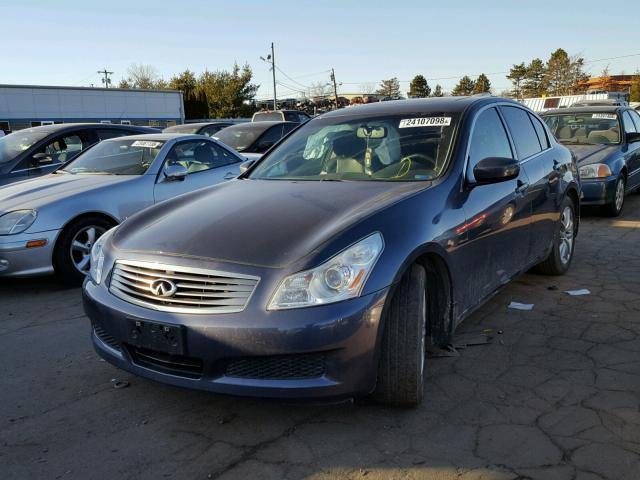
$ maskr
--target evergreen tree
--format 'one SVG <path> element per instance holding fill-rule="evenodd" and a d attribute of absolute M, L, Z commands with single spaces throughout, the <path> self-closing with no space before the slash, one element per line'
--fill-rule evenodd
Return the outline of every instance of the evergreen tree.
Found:
<path fill-rule="evenodd" d="M 519 64 L 514 64 L 510 70 L 509 74 L 506 78 L 512 82 L 514 89 L 513 87 L 512 95 L 516 98 L 520 98 L 522 91 L 522 81 L 526 78 L 527 74 L 527 68 L 523 62 Z"/>
<path fill-rule="evenodd" d="M 436 85 L 432 94 L 433 97 L 443 97 L 444 95 L 441 85 L 437 84 Z"/>
<path fill-rule="evenodd" d="M 461 78 L 459 82 L 452 91 L 452 96 L 462 96 L 471 95 L 475 88 L 475 82 L 468 76 L 466 75 Z"/>
<path fill-rule="evenodd" d="M 417 74 L 410 83 L 410 87 L 408 95 L 412 98 L 425 98 L 430 96 L 431 90 L 426 79 L 423 75 Z"/>
<path fill-rule="evenodd" d="M 376 93 L 383 97 L 387 97 L 393 99 L 398 99 L 402 98 L 400 90 L 399 80 L 395 77 L 387 80 L 382 80 L 379 88 Z"/>
<path fill-rule="evenodd" d="M 490 91 L 491 85 L 490 81 L 487 76 L 483 73 L 481 73 L 476 80 L 474 85 L 473 94 L 487 93 L 491 92 Z"/>
<path fill-rule="evenodd" d="M 545 86 L 545 66 L 542 60 L 538 58 L 534 58 L 526 68 L 526 73 L 522 87 L 522 95 L 525 97 L 540 97 L 546 93 Z"/>
<path fill-rule="evenodd" d="M 569 95 L 577 93 L 585 89 L 584 83 L 588 76 L 584 72 L 584 59 L 580 57 L 570 57 L 565 50 L 559 48 L 551 54 L 546 66 L 545 77 L 545 84 L 547 92 L 552 95 Z"/>

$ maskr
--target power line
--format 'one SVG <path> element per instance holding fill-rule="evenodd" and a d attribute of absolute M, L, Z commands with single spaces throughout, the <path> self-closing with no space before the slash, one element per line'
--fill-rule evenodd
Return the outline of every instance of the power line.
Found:
<path fill-rule="evenodd" d="M 108 75 L 111 75 L 115 72 L 109 71 L 107 71 L 106 68 L 102 71 L 97 71 L 97 73 L 103 75 L 102 82 L 103 83 L 105 88 L 109 88 L 111 84 L 111 80 Z"/>

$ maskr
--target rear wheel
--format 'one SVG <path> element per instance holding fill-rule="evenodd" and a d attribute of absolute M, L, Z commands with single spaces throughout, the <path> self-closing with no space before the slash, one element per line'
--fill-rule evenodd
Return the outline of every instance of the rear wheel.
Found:
<path fill-rule="evenodd" d="M 615 189 L 614 198 L 612 202 L 605 207 L 605 212 L 608 216 L 615 217 L 619 216 L 622 212 L 625 196 L 626 180 L 623 174 L 621 173 L 616 182 Z"/>
<path fill-rule="evenodd" d="M 412 266 L 402 279 L 386 310 L 384 321 L 384 328 L 378 372 L 377 385 L 373 396 L 380 402 L 390 405 L 411 407 L 420 404 L 423 398 L 426 330 L 426 273 L 423 267 L 417 264 Z"/>
<path fill-rule="evenodd" d="M 575 215 L 575 206 L 573 201 L 567 197 L 562 203 L 560 220 L 556 225 L 551 252 L 547 258 L 535 267 L 536 272 L 548 275 L 563 275 L 568 269 L 571 263 L 573 257 L 575 242 L 576 227 L 577 223 Z"/>
<path fill-rule="evenodd" d="M 63 230 L 56 244 L 53 256 L 53 261 L 55 272 L 64 283 L 75 285 L 81 284 L 90 269 L 90 255 L 91 249 L 96 240 L 112 226 L 110 222 L 101 217 L 85 217 L 73 221 Z"/>

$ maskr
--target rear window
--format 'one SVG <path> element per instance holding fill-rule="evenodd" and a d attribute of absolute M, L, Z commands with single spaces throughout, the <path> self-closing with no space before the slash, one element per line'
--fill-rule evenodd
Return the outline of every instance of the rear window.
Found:
<path fill-rule="evenodd" d="M 283 117 L 282 113 L 278 112 L 258 112 L 253 115 L 252 122 L 261 121 L 282 121 Z"/>

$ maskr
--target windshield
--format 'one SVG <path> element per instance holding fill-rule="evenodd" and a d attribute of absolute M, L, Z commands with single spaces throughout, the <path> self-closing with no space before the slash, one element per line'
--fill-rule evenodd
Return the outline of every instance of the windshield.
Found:
<path fill-rule="evenodd" d="M 46 137 L 51 132 L 45 131 L 40 131 L 33 129 L 24 129 L 0 138 L 0 165 L 7 163 L 32 146 L 40 140 Z"/>
<path fill-rule="evenodd" d="M 246 149 L 253 144 L 258 137 L 267 129 L 262 126 L 257 127 L 249 123 L 245 124 L 237 125 L 225 128 L 215 133 L 214 138 L 220 141 L 234 149 L 240 152 Z"/>
<path fill-rule="evenodd" d="M 99 143 L 69 163 L 61 170 L 66 173 L 77 174 L 102 174 L 125 175 L 143 175 L 155 159 L 165 142 L 152 140 L 111 140 Z"/>
<path fill-rule="evenodd" d="M 329 117 L 312 120 L 296 131 L 260 163 L 250 175 L 251 179 L 320 181 L 327 180 L 402 181 L 421 181 L 434 179 L 441 175 L 446 167 L 454 131 L 460 114 L 438 113 L 415 118 L 416 114 L 362 118 Z"/>
<path fill-rule="evenodd" d="M 566 144 L 603 144 L 608 145 L 621 143 L 619 122 L 616 113 L 606 113 L 586 112 L 584 113 L 561 114 L 555 115 L 546 115 L 543 118 L 559 142 Z"/>

